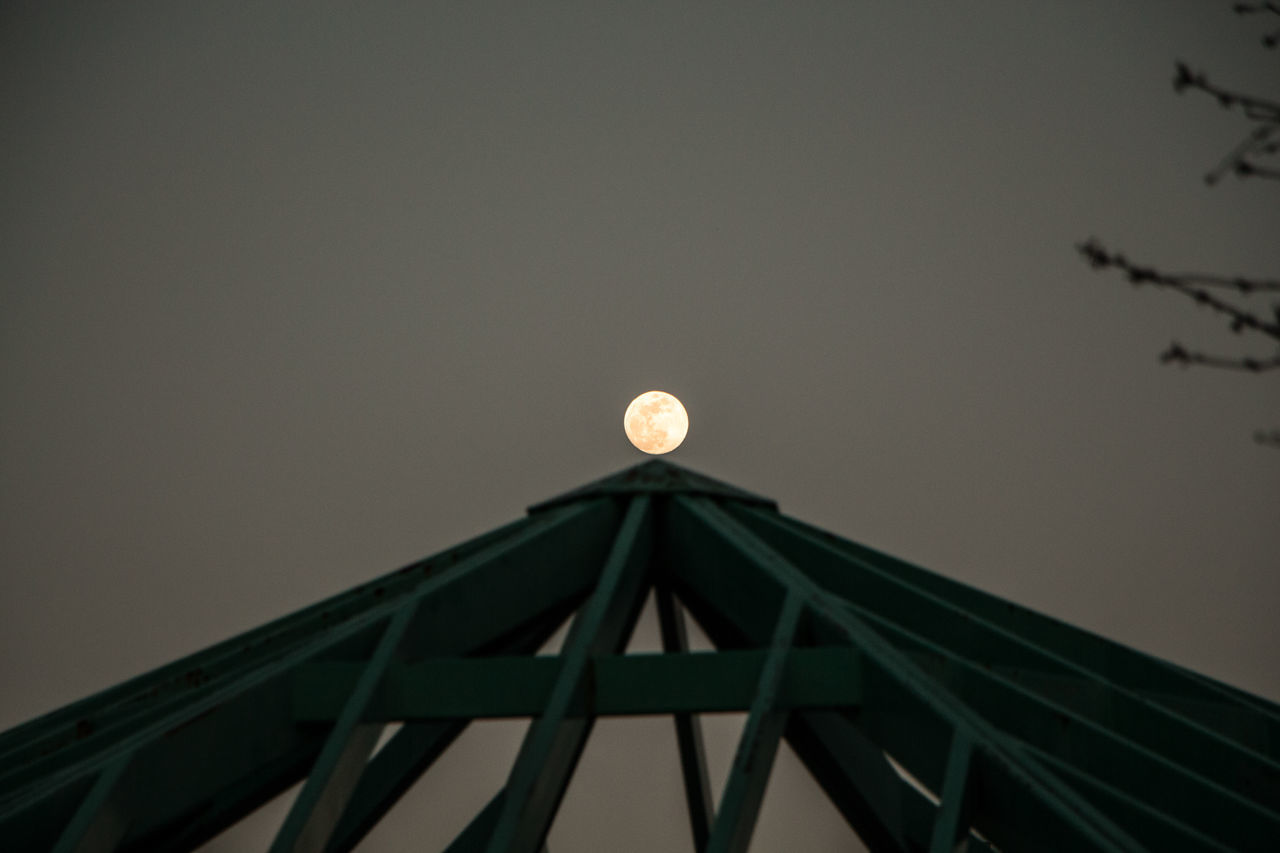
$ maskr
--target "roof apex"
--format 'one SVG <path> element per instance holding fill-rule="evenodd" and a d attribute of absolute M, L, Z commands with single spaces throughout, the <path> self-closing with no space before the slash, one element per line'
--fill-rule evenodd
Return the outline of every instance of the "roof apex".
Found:
<path fill-rule="evenodd" d="M 640 493 L 661 494 L 696 494 L 761 506 L 776 510 L 778 506 L 774 500 L 754 494 L 666 461 L 654 459 L 634 466 L 529 507 L 528 512 L 533 513 L 570 503 L 606 495 L 623 495 Z"/>

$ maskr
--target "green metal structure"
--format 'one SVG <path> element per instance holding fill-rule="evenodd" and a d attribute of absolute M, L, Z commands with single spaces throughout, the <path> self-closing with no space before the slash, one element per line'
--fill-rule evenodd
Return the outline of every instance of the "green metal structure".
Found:
<path fill-rule="evenodd" d="M 177 851 L 195 848 L 299 780 L 306 779 L 272 846 L 272 851 L 350 851 L 471 721 L 481 718 L 533 718 L 505 784 L 449 847 L 448 851 L 539 851 L 596 718 L 612 714 L 672 715 L 696 851 L 746 851 L 777 748 L 784 737 L 856 833 L 872 851 L 1030 850 L 1280 850 L 1280 706 L 788 518 L 771 501 L 657 460 L 532 507 L 519 521 L 13 729 L 0 737 L 0 848 L 25 851 Z M 747 719 L 722 795 L 711 801 L 697 713 L 746 710 Z M 650 589 L 657 601 L 664 653 L 622 653 Z M 696 619 L 717 650 L 689 651 L 685 615 Z M 534 652 L 571 617 L 559 655 Z M 374 754 L 381 731 L 391 721 L 405 724 Z"/>

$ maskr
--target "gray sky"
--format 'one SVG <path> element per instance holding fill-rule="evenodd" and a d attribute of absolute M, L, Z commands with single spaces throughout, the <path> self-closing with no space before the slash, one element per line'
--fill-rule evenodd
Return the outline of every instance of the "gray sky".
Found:
<path fill-rule="evenodd" d="M 1220 3 L 810 3 L 302 4 L 7 4 L 0 16 L 0 264 L 0 727 L 7 727 L 519 516 L 527 505 L 641 460 L 620 429 L 626 402 L 650 387 L 677 393 L 691 414 L 690 436 L 670 460 L 777 499 L 787 513 L 1276 700 L 1280 455 L 1251 443 L 1253 429 L 1280 424 L 1276 379 L 1160 367 L 1155 357 L 1172 338 L 1234 352 L 1238 345 L 1213 317 L 1175 299 L 1089 272 L 1072 245 L 1091 235 L 1166 267 L 1274 276 L 1280 269 L 1280 193 L 1274 184 L 1199 181 L 1246 130 L 1240 118 L 1170 88 L 1177 57 L 1238 88 L 1274 94 L 1278 57 L 1257 47 L 1262 28 Z M 615 799 L 630 803 L 653 774 L 627 744 L 651 737 L 675 750 L 667 726 L 627 720 L 590 744 L 584 760 L 620 777 Z M 755 850 L 780 849 L 768 809 L 798 808 L 773 786 Z M 639 851 L 667 826 L 619 810 Z M 840 849 L 840 830 L 805 821 L 814 849 Z M 600 849 L 563 825 L 552 831 L 555 851 Z M 610 782 L 569 798 L 565 815 L 590 812 Z M 481 746 L 453 758 L 465 776 L 497 754 Z M 406 850 L 403 827 L 369 849 Z M 488 726 L 513 752 L 519 730 Z"/>

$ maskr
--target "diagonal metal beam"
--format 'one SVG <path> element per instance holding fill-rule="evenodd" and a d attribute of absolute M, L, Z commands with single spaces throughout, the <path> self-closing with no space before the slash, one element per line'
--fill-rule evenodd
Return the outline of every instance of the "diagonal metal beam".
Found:
<path fill-rule="evenodd" d="M 1135 837 L 1154 849 L 1267 849 L 1280 830 L 1280 707 L 777 515 L 769 503 L 679 480 L 662 484 L 625 475 L 615 486 L 548 504 L 529 518 L 0 735 L 0 838 L 20 849 L 177 851 L 197 845 L 315 767 L 296 809 L 293 849 L 347 851 L 462 729 L 450 713 L 550 714 L 555 697 L 568 693 L 530 787 L 514 773 L 500 797 L 463 836 L 474 850 L 509 848 L 494 833 L 514 812 L 515 837 L 541 843 L 596 716 L 611 713 L 688 713 L 707 707 L 751 707 L 758 733 L 740 743 L 741 769 L 732 810 L 728 784 L 719 824 L 714 823 L 694 724 L 679 738 L 695 840 L 713 824 L 717 848 L 745 849 L 777 742 L 767 722 L 782 717 L 798 754 L 876 853 L 987 846 L 964 828 L 975 825 L 1002 847 L 1130 849 Z M 562 661 L 500 657 L 554 610 L 564 614 L 604 583 L 600 568 L 620 521 L 619 507 L 654 490 L 664 526 L 653 534 L 657 547 L 678 551 L 668 582 L 723 652 L 715 659 L 666 646 L 667 655 L 620 656 L 588 647 L 576 677 L 566 677 Z M 762 699 L 782 602 L 795 597 L 805 615 L 803 645 L 785 650 L 770 704 Z M 417 606 L 396 656 L 367 692 L 367 666 L 401 608 Z M 503 671 L 515 674 L 507 694 L 442 695 L 440 689 Z M 412 719 L 373 761 L 366 761 L 378 723 L 401 713 Z M 338 681 L 316 689 L 306 714 L 290 713 L 301 683 L 327 673 Z M 887 753 L 942 796 L 938 806 L 896 775 Z M 605 620 L 631 630 L 645 584 L 642 570 L 633 609 Z M 584 607 L 565 646 L 578 648 L 589 607 Z M 439 676 L 434 695 L 408 680 Z M 823 675 L 839 689 L 818 689 Z"/>
<path fill-rule="evenodd" d="M 39 763 L 37 773 L 78 759 L 88 742 L 111 737 L 113 732 L 136 729 L 201 697 L 292 649 L 333 631 L 335 627 L 403 594 L 480 551 L 531 532 L 552 529 L 584 513 L 578 505 L 535 519 L 524 518 L 305 608 L 71 704 L 0 734 L 0 791 L 10 791 L 31 765 Z"/>
<path fill-rule="evenodd" d="M 929 626 L 939 630 L 949 629 L 948 639 L 939 641 L 958 651 L 967 647 L 971 658 L 1012 666 L 1029 666 L 1052 672 L 1088 674 L 1111 692 L 1132 695 L 1131 709 L 1152 708 L 1183 717 L 1274 762 L 1280 761 L 1280 706 L 1094 634 L 780 514 L 736 504 L 730 511 L 823 587 L 842 595 L 853 595 L 864 604 L 917 630 Z M 1201 754 L 1231 753 L 1227 745 L 1197 740 L 1193 748 Z M 1167 728 L 1169 723 L 1156 717 L 1151 724 Z M 1194 731 L 1170 741 L 1197 735 Z"/>
<path fill-rule="evenodd" d="M 1143 838 L 1152 850 L 1206 851 L 1204 853 L 1223 853 L 1230 850 L 1269 850 L 1274 847 L 1273 838 L 1263 837 L 1241 846 L 1229 845 L 1202 832 L 1184 820 L 1185 813 L 1172 816 L 1153 807 L 1136 796 L 1134 790 L 1124 790 L 1103 782 L 1054 755 L 1022 741 L 1016 744 L 1032 758 L 1079 790 L 1086 793 L 1091 800 Z"/>
<path fill-rule="evenodd" d="M 677 591 L 703 624 L 728 637 L 744 637 L 758 642 L 766 623 L 760 602 L 778 588 L 799 591 L 814 614 L 815 632 L 851 643 L 863 655 L 864 699 L 856 718 L 873 736 L 927 784 L 938 784 L 944 768 L 940 755 L 952 731 L 960 724 L 975 733 L 975 748 L 984 754 L 982 790 L 998 789 L 1003 797 L 994 807 L 1000 814 L 975 814 L 975 824 L 1001 848 L 1084 848 L 1106 850 L 1138 850 L 1142 847 L 1107 816 L 1062 781 L 1005 743 L 998 731 L 953 696 L 847 608 L 711 501 L 679 496 L 673 502 L 666 533 L 669 546 L 663 555 L 671 564 Z M 987 832 L 983 820 L 988 817 L 994 831 Z"/>
<path fill-rule="evenodd" d="M 972 748 L 972 738 L 964 729 L 958 728 L 954 733 L 947 761 L 939 808 L 936 815 L 930 845 L 930 853 L 953 853 L 958 839 L 968 835 L 972 799 L 969 784 L 969 771 Z"/>
<path fill-rule="evenodd" d="M 924 799 L 902 780 L 885 757 L 883 752 L 836 711 L 800 711 L 791 715 L 785 735 L 788 743 L 862 842 L 873 853 L 905 853 L 909 850 L 906 829 L 910 824 L 907 814 L 912 795 Z"/>
<path fill-rule="evenodd" d="M 117 758 L 100 772 L 92 787 L 67 825 L 53 849 L 53 853 L 110 853 L 116 848 L 127 829 L 131 817 L 128 804 L 119 802 L 121 784 L 133 759 L 132 753 L 126 753 Z"/>
<path fill-rule="evenodd" d="M 673 714 L 687 806 L 695 852 L 705 850 L 710 834 L 714 811 L 700 722 L 695 714 L 685 712 Z M 663 647 L 668 654 L 688 653 L 689 645 L 684 617 L 665 582 L 654 587 Z"/>
<path fill-rule="evenodd" d="M 748 847 L 776 753 L 787 719 L 787 711 L 777 707 L 777 700 L 789 653 L 794 643 L 804 609 L 803 597 L 793 589 L 787 594 L 771 638 L 769 649 L 755 697 L 739 743 L 706 849 L 708 853 L 744 853 Z"/>
<path fill-rule="evenodd" d="M 828 539 L 794 531 L 776 515 L 764 516 L 742 509 L 735 516 L 750 521 L 764 540 L 824 589 L 845 598 L 869 621 L 890 625 L 987 670 L 999 670 L 1001 675 L 1127 741 L 1183 766 L 1187 771 L 1273 811 L 1280 809 L 1280 762 L 1239 739 L 1257 733 L 1263 717 L 1219 703 L 1219 712 L 1206 720 L 1185 716 L 1185 708 L 1167 707 L 1149 692 L 1134 693 L 1133 684 L 1160 685 L 1167 670 L 1131 651 L 1093 663 L 1108 668 L 1100 673 L 1015 633 L 987 617 L 987 611 L 972 612 L 941 594 L 945 588 L 921 588 L 908 580 L 858 556 L 847 555 Z M 1225 735 L 1218 727 L 1242 716 L 1254 725 L 1242 731 L 1237 724 Z M 1112 681 L 1111 669 L 1126 673 L 1124 686 Z M 914 570 L 926 581 L 929 574 Z"/>
<path fill-rule="evenodd" d="M 1164 814 L 1170 826 L 1189 825 L 1232 846 L 1248 846 L 1252 839 L 1280 836 L 1280 772 L 1274 762 L 1192 722 L 1152 706 L 1101 679 L 1086 680 L 1087 692 L 1068 694 L 1070 704 L 1061 704 L 1041 690 L 1045 682 L 990 664 L 1015 654 L 1079 676 L 1088 672 L 1037 649 L 927 594 L 904 600 L 902 587 L 850 564 L 821 558 L 825 543 L 815 538 L 801 544 L 779 537 L 774 520 L 760 523 L 761 530 L 773 530 L 774 543 L 784 542 L 802 564 L 805 576 L 843 594 L 841 606 L 909 656 L 924 672 L 996 726 L 1065 759 L 1078 770 L 1133 794 Z M 938 666 L 921 665 L 923 654 L 936 657 Z"/>
<path fill-rule="evenodd" d="M 1280 837 L 1280 814 L 1254 799 L 1243 796 L 1238 788 L 1248 789 L 1259 780 L 1244 773 L 1231 784 L 1202 776 L 1142 743 L 1136 743 L 1070 708 L 1055 703 L 978 664 L 954 656 L 949 649 L 930 642 L 846 600 L 841 607 L 888 639 L 923 672 L 998 729 L 1056 756 L 1080 771 L 1131 794 L 1174 822 L 1186 824 L 1233 847 L 1247 848 L 1259 839 Z"/>
<path fill-rule="evenodd" d="M 347 853 L 358 845 L 368 833 L 469 724 L 469 719 L 406 723 L 377 753 L 366 768 L 324 853 Z M 533 655 L 564 620 L 561 614 L 553 613 L 541 624 L 496 650 L 505 653 Z"/>
<path fill-rule="evenodd" d="M 122 844 L 160 852 L 179 839 L 206 838 L 226 827 L 207 818 L 233 821 L 299 779 L 323 745 L 323 729 L 297 723 L 289 713 L 290 673 L 314 660 L 367 657 L 377 638 L 378 625 L 409 599 L 424 598 L 410 641 L 417 651 L 428 652 L 436 642 L 445 654 L 473 654 L 515 635 L 550 612 L 577 602 L 593 583 L 618 518 L 617 509 L 605 501 L 567 506 L 505 530 L 500 537 L 481 537 L 479 546 L 445 552 L 445 559 L 419 564 L 387 581 L 342 597 L 337 611 L 309 609 L 303 622 L 290 622 L 277 633 L 250 632 L 251 641 L 225 643 L 188 659 L 190 689 L 170 690 L 172 667 L 165 667 L 159 680 L 144 675 L 135 689 L 109 691 L 105 705 L 86 700 L 94 715 L 78 722 L 62 722 L 29 728 L 51 748 L 48 754 L 13 746 L 8 754 L 25 756 L 16 763 L 0 758 L 0 836 L 35 849 L 49 849 L 78 804 L 80 793 L 121 750 L 134 752 L 139 781 L 150 793 L 139 805 Z M 490 607 L 483 591 L 507 585 L 516 592 L 501 608 Z M 463 624 L 451 635 L 436 623 Z M 201 774 L 189 774 L 190 766 L 202 766 Z"/>
<path fill-rule="evenodd" d="M 785 737 L 788 742 L 871 853 L 903 853 L 927 850 L 936 822 L 937 807 L 931 800 L 900 776 L 878 748 L 839 711 L 805 711 L 792 714 Z M 970 853 L 992 850 L 987 843 L 971 834 L 966 839 Z"/>
<path fill-rule="evenodd" d="M 325 848 L 325 853 L 344 853 L 354 848 L 421 775 L 467 727 L 468 720 L 406 723 L 377 753 L 364 771 Z"/>
<path fill-rule="evenodd" d="M 541 847 L 594 721 L 590 708 L 584 716 L 570 717 L 575 698 L 581 695 L 591 656 L 623 649 L 643 603 L 651 546 L 650 499 L 646 494 L 632 497 L 595 589 L 573 622 L 560 655 L 560 672 L 544 712 L 531 723 L 507 782 L 501 812 L 485 850 L 491 853 L 535 853 Z"/>
<path fill-rule="evenodd" d="M 343 812 L 382 730 L 382 725 L 361 722 L 370 699 L 401 644 L 417 610 L 418 601 L 412 601 L 401 606 L 391 619 L 344 707 L 303 787 L 270 848 L 271 853 L 322 853 Z"/>
<path fill-rule="evenodd" d="M 506 791 L 504 787 L 483 807 L 445 850 L 444 853 L 483 853 L 499 817 L 506 797 Z"/>
<path fill-rule="evenodd" d="M 506 789 L 502 788 L 476 815 L 445 850 L 444 853 L 482 853 L 501 814 L 506 798 Z M 544 842 L 538 849 L 539 853 L 547 853 L 547 846 Z"/>

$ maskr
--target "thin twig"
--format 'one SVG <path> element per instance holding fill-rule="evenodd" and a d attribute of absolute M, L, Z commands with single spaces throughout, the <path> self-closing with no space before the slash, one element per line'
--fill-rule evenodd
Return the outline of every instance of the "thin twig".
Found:
<path fill-rule="evenodd" d="M 1280 342 L 1280 311 L 1275 323 L 1267 322 L 1252 312 L 1216 297 L 1203 286 L 1204 282 L 1191 278 L 1164 273 L 1152 267 L 1132 263 L 1121 253 L 1108 251 L 1098 240 L 1092 238 L 1076 247 L 1095 269 L 1115 268 L 1124 272 L 1129 281 L 1135 285 L 1150 284 L 1179 292 L 1201 305 L 1230 318 L 1230 327 L 1233 332 L 1257 331 Z M 1237 285 L 1236 289 L 1246 293 L 1259 289 L 1271 290 L 1272 287 L 1244 289 Z M 1272 286 L 1275 282 L 1256 282 Z M 1234 279 L 1219 279 L 1223 281 L 1238 281 Z"/>
<path fill-rule="evenodd" d="M 1280 429 L 1273 429 L 1271 430 L 1259 430 L 1254 433 L 1254 441 L 1262 445 L 1276 448 L 1280 448 Z"/>
<path fill-rule="evenodd" d="M 1214 356 L 1201 352 L 1187 350 L 1175 341 L 1160 355 L 1161 363 L 1177 363 L 1185 366 L 1198 365 L 1256 373 L 1280 368 L 1280 355 L 1270 358 Z"/>
<path fill-rule="evenodd" d="M 1259 165 L 1253 160 L 1249 159 L 1250 155 L 1272 156 L 1277 143 L 1271 137 L 1280 138 L 1280 124 L 1263 124 L 1258 127 L 1221 160 L 1218 166 L 1205 175 L 1205 182 L 1211 185 L 1215 183 L 1228 173 L 1233 173 L 1239 177 L 1247 177 L 1251 176 L 1269 178 L 1280 176 L 1280 172 Z"/>
<path fill-rule="evenodd" d="M 1253 4 L 1245 3 L 1237 3 L 1233 8 L 1236 13 L 1242 15 L 1257 13 L 1270 13 L 1280 16 L 1280 5 L 1270 2 Z M 1263 45 L 1269 49 L 1274 49 L 1280 42 L 1280 28 L 1265 35 L 1262 39 Z"/>
<path fill-rule="evenodd" d="M 1205 181 L 1212 185 L 1229 173 L 1241 177 L 1256 177 L 1268 179 L 1280 179 L 1280 171 L 1259 161 L 1259 158 L 1274 157 L 1280 142 L 1280 103 L 1226 89 L 1213 83 L 1201 72 L 1193 72 L 1186 63 L 1178 62 L 1175 67 L 1174 90 L 1181 93 L 1191 90 L 1198 90 L 1216 99 L 1221 106 L 1227 109 L 1240 108 L 1245 117 L 1257 125 L 1250 134 L 1229 152 L 1215 168 L 1205 175 Z"/>
<path fill-rule="evenodd" d="M 1274 101 L 1229 90 L 1212 83 L 1208 79 L 1202 72 L 1193 72 L 1186 63 L 1177 62 L 1175 77 L 1173 82 L 1175 91 L 1181 93 L 1190 90 L 1199 90 L 1215 98 L 1224 108 L 1240 107 L 1251 120 L 1271 123 L 1280 122 L 1280 104 Z"/>

